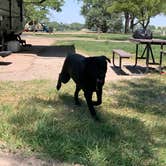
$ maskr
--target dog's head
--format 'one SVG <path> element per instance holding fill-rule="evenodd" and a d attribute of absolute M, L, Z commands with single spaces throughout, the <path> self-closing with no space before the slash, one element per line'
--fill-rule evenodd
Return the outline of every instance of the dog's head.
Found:
<path fill-rule="evenodd" d="M 105 76 L 107 71 L 107 62 L 111 62 L 110 61 L 106 56 L 95 56 L 93 57 L 89 57 L 85 59 L 86 63 L 84 73 L 85 81 L 88 88 L 92 88 L 93 90 L 97 90 L 101 89 L 104 84 L 105 80 Z"/>
<path fill-rule="evenodd" d="M 106 72 L 107 72 L 107 60 L 110 64 L 110 59 L 109 59 L 105 56 L 101 56 L 97 57 L 97 61 L 96 59 L 97 64 L 97 68 L 96 73 L 97 71 L 96 76 L 96 87 L 98 88 L 104 85 Z"/>

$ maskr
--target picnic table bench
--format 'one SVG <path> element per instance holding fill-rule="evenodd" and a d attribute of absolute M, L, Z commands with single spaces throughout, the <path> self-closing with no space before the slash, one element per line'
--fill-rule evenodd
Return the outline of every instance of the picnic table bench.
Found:
<path fill-rule="evenodd" d="M 113 59 L 115 59 L 115 55 L 118 55 L 119 57 L 119 67 L 121 70 L 122 60 L 124 58 L 129 58 L 133 55 L 132 54 L 123 50 L 119 49 L 114 49 L 112 50 L 113 54 L 113 57 L 112 62 L 113 60 L 113 65 L 117 67 L 115 64 L 115 60 Z"/>
<path fill-rule="evenodd" d="M 0 55 L 1 57 L 5 57 L 11 54 L 13 52 L 9 51 L 0 51 Z"/>

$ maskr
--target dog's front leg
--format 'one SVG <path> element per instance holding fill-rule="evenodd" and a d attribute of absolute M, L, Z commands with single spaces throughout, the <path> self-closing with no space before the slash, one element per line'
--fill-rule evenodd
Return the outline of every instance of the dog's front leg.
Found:
<path fill-rule="evenodd" d="M 93 105 L 95 105 L 96 106 L 101 104 L 102 102 L 102 88 L 100 88 L 96 91 L 97 97 L 97 101 L 93 101 Z"/>
<path fill-rule="evenodd" d="M 61 87 L 61 74 L 59 74 L 59 76 L 56 88 L 57 88 L 58 91 Z"/>
<path fill-rule="evenodd" d="M 75 104 L 77 105 L 81 105 L 81 103 L 79 101 L 78 95 L 80 90 L 82 89 L 77 85 L 76 84 L 76 89 L 74 95 Z"/>
<path fill-rule="evenodd" d="M 98 119 L 96 113 L 96 112 L 93 106 L 92 97 L 92 93 L 94 92 L 88 91 L 84 91 L 84 96 L 85 96 L 88 107 L 93 118 L 97 120 Z"/>

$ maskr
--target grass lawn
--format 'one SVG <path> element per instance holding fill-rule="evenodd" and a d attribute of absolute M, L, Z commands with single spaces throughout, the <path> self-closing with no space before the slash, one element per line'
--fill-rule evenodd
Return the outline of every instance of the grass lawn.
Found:
<path fill-rule="evenodd" d="M 111 59 L 112 57 L 112 49 L 120 49 L 124 50 L 133 54 L 132 60 L 133 59 L 135 58 L 135 51 L 136 47 L 135 43 L 127 42 L 108 41 L 102 41 L 104 42 L 98 41 L 89 41 L 75 40 L 71 40 L 69 41 L 59 41 L 55 42 L 55 45 L 75 45 L 75 46 L 77 50 L 90 56 L 105 55 Z M 160 48 L 160 46 L 158 45 L 153 45 L 152 47 L 154 56 L 158 63 L 159 62 Z M 139 55 L 142 55 L 142 53 L 144 49 L 145 45 L 140 45 L 139 48 Z M 163 60 L 163 64 L 166 64 L 166 59 L 164 56 Z M 116 57 L 117 59 L 117 56 Z"/>
<path fill-rule="evenodd" d="M 76 49 L 90 56 L 93 55 L 105 55 L 111 58 L 112 56 L 112 49 L 122 49 L 133 54 L 135 54 L 135 50 L 136 48 L 135 43 L 127 42 L 126 41 L 133 36 L 131 35 L 133 34 L 118 34 L 106 33 L 102 33 L 99 35 L 96 33 L 79 34 L 75 33 L 69 33 L 71 32 L 62 34 L 64 33 L 58 34 L 60 33 L 54 34 L 47 34 L 37 33 L 33 35 L 38 36 L 42 36 L 56 38 L 61 38 L 65 39 L 66 37 L 66 40 L 61 40 L 63 41 L 57 40 L 55 44 L 56 45 L 75 45 Z M 159 62 L 160 48 L 160 46 L 152 45 L 153 53 L 157 62 Z M 139 48 L 139 55 L 142 55 L 142 53 L 145 47 L 145 45 L 140 45 Z M 164 36 L 155 36 L 154 34 L 154 38 L 166 39 L 165 38 Z M 163 58 L 163 64 L 165 64 L 166 62 L 166 58 Z M 90 39 L 94 39 L 94 41 L 88 40 Z M 70 38 L 70 40 L 67 39 Z M 166 48 L 164 48 L 165 49 L 166 51 Z M 133 58 L 134 60 L 134 55 Z"/>
<path fill-rule="evenodd" d="M 165 75 L 158 75 L 148 76 L 143 79 L 136 79 L 125 81 L 114 82 L 105 84 L 103 94 L 103 104 L 95 108 L 102 122 L 96 122 L 92 120 L 82 93 L 80 95 L 82 106 L 78 107 L 73 104 L 73 100 L 74 84 L 71 82 L 66 85 L 62 86 L 61 91 L 57 93 L 55 89 L 55 82 L 47 80 L 37 80 L 22 82 L 0 82 L 0 149 L 5 147 L 14 151 L 20 150 L 24 153 L 38 153 L 40 157 L 52 158 L 71 163 L 78 163 L 93 166 L 166 166 L 166 111 L 166 79 Z"/>
<path fill-rule="evenodd" d="M 68 39 L 68 37 L 73 38 L 82 38 L 89 39 L 87 38 L 95 39 L 100 40 L 98 39 L 105 40 L 127 40 L 133 35 L 129 34 L 119 34 L 103 33 L 100 34 L 96 33 L 89 33 L 83 34 L 85 33 L 81 34 L 75 33 L 68 32 L 70 33 L 64 33 L 63 35 L 63 31 L 62 33 L 52 34 L 45 34 L 39 33 L 33 34 L 39 36 L 44 36 L 58 38 L 63 38 L 67 37 Z"/>
<path fill-rule="evenodd" d="M 48 37 L 61 38 L 69 37 L 78 38 L 85 38 L 89 39 L 87 38 L 95 39 L 100 40 L 98 39 L 105 40 L 119 40 L 124 41 L 122 40 L 127 40 L 132 37 L 132 34 L 120 34 L 116 33 L 118 34 L 112 33 L 99 33 L 101 34 L 95 33 L 80 33 L 82 32 L 78 33 L 68 32 L 69 33 L 65 32 L 67 33 L 60 32 L 56 32 L 58 33 L 52 34 L 38 33 L 34 33 L 34 35 L 39 36 L 44 36 Z M 162 36 L 154 34 L 153 37 L 154 38 L 162 39 L 166 39 L 166 36 Z"/>

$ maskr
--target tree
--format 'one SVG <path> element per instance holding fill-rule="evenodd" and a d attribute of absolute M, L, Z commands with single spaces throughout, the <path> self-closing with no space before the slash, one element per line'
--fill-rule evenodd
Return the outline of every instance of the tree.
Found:
<path fill-rule="evenodd" d="M 114 0 L 108 8 L 108 11 L 111 13 L 115 13 L 113 12 L 120 13 L 124 13 L 125 23 L 125 33 L 128 33 L 129 31 L 130 14 L 130 13 L 134 13 L 130 10 L 132 10 L 134 5 L 132 4 L 135 3 L 131 0 Z"/>
<path fill-rule="evenodd" d="M 108 5 L 111 1 L 109 0 L 82 0 L 83 4 L 81 12 L 84 16 L 86 21 L 86 24 L 89 29 L 93 29 L 99 31 L 106 32 L 111 28 L 108 26 L 112 25 L 110 23 L 111 19 L 113 19 L 112 14 L 107 11 Z M 116 20 L 119 22 L 120 20 L 121 19 Z M 114 22 L 116 21 L 115 19 Z"/>
<path fill-rule="evenodd" d="M 83 4 L 82 8 L 81 13 L 85 16 L 86 22 L 87 27 L 91 29 L 91 28 L 95 29 L 99 31 L 106 32 L 108 28 L 107 27 L 106 23 L 107 17 L 107 12 L 103 5 L 104 1 L 105 0 L 84 0 L 83 3 Z"/>
<path fill-rule="evenodd" d="M 162 6 L 161 6 L 163 2 L 161 1 L 163 0 L 141 0 L 143 1 L 136 0 L 138 1 L 134 1 L 136 2 L 137 10 L 136 17 L 141 25 L 142 25 L 143 29 L 147 29 L 148 26 L 150 22 L 151 17 L 155 16 L 160 13 L 162 12 Z"/>
<path fill-rule="evenodd" d="M 52 9 L 56 11 L 61 11 L 61 6 L 63 5 L 64 1 L 62 0 L 35 0 L 37 1 L 33 0 L 24 0 L 25 14 L 26 22 L 32 21 L 34 22 L 38 22 L 43 20 L 47 18 L 47 14 L 48 14 L 50 9 Z"/>
<path fill-rule="evenodd" d="M 110 13 L 115 12 L 119 12 L 117 13 L 123 12 L 125 17 L 125 33 L 129 32 L 129 29 L 133 29 L 131 30 L 133 31 L 135 25 L 139 24 L 137 23 L 141 24 L 142 28 L 147 29 L 148 26 L 150 22 L 151 17 L 155 16 L 160 13 L 161 13 L 163 9 L 162 6 L 164 2 L 164 0 L 126 0 L 114 0 L 110 7 L 108 9 Z"/>

